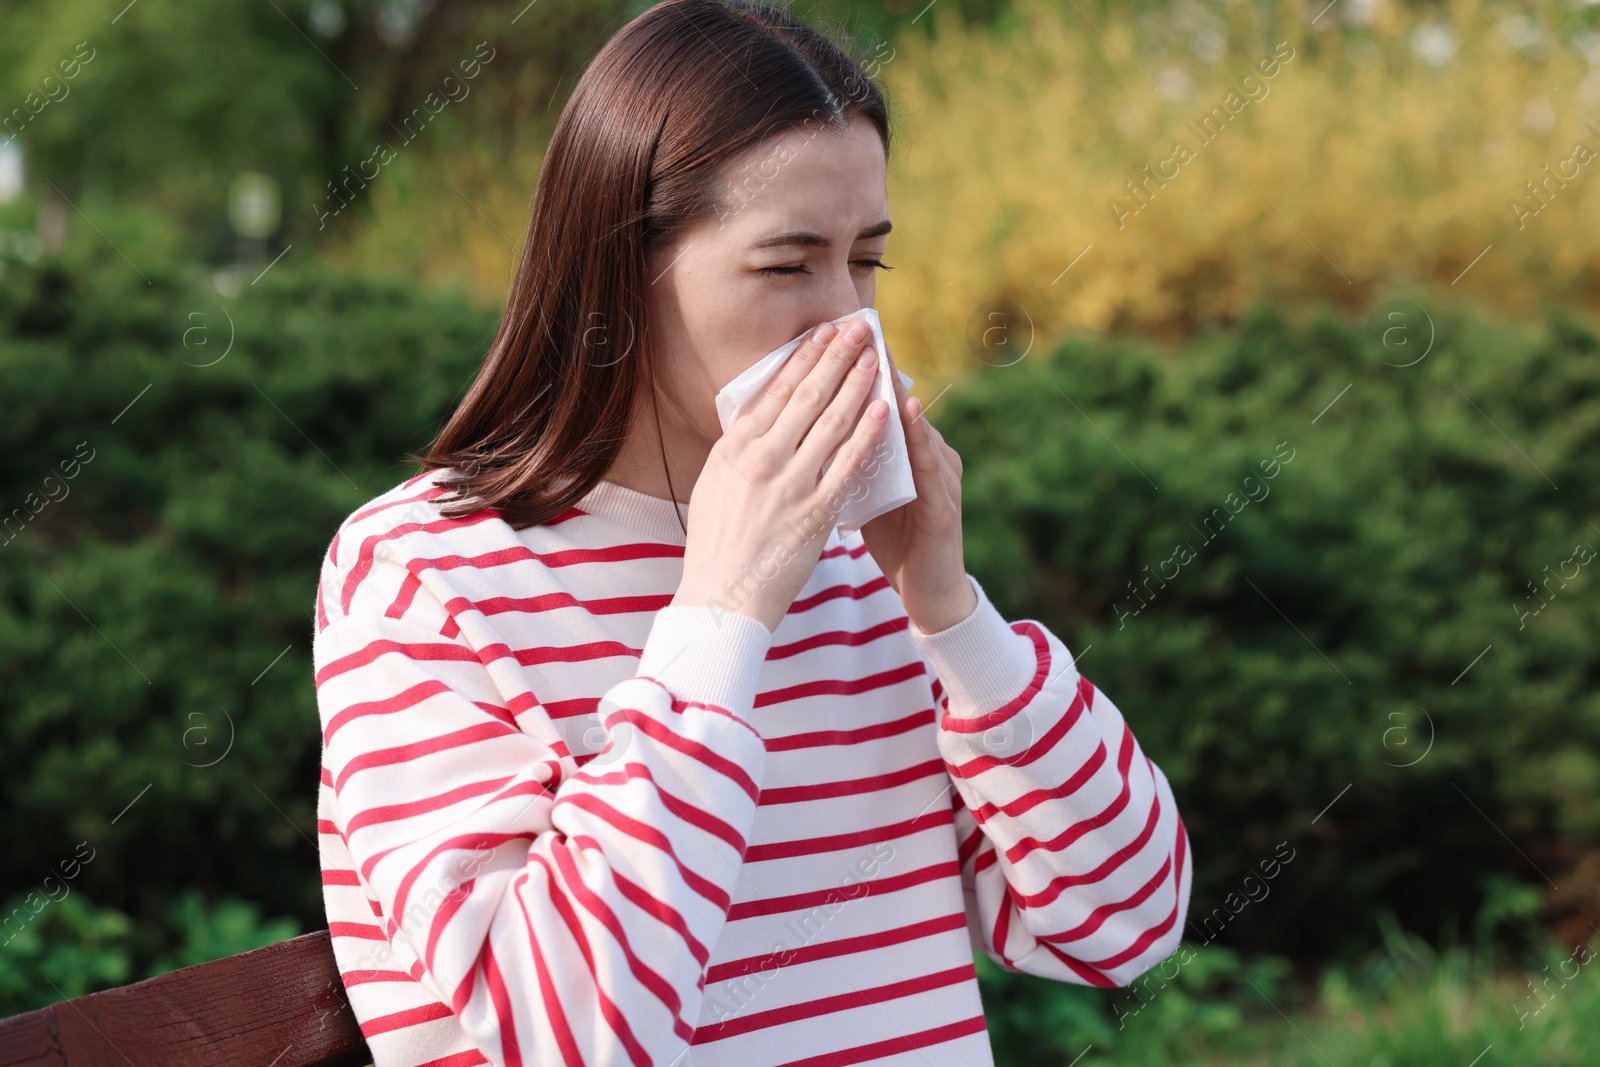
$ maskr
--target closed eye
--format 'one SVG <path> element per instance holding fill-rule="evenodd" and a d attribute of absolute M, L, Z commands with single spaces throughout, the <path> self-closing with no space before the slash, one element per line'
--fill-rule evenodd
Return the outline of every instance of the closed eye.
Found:
<path fill-rule="evenodd" d="M 795 265 L 760 268 L 761 273 L 778 276 L 789 276 L 814 273 L 803 265 Z M 879 260 L 874 259 L 870 260 L 854 260 L 855 265 L 862 266 L 873 269 L 890 270 L 895 268 Z"/>

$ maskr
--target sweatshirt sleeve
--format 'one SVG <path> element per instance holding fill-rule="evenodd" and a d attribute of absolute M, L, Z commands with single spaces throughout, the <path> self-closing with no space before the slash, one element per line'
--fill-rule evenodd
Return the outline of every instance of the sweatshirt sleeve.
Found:
<path fill-rule="evenodd" d="M 610 687 L 598 705 L 605 746 L 579 770 L 555 722 L 528 689 L 540 651 L 467 641 L 436 599 L 413 584 L 414 600 L 396 618 L 375 601 L 332 620 L 314 638 L 317 697 L 323 730 L 323 776 L 335 791 L 337 822 L 385 939 L 404 943 L 414 977 L 450 1010 L 491 1063 L 671 1063 L 690 1044 L 703 992 L 703 968 L 724 924 L 756 808 L 766 748 L 747 718 L 771 634 L 757 619 L 668 605 L 654 619 L 636 674 Z M 364 1030 L 388 1023 L 363 1018 Z"/>
<path fill-rule="evenodd" d="M 1192 868 L 1187 836 L 1166 776 L 1142 751 L 1118 707 L 1077 670 L 1072 654 L 1052 632 L 1034 620 L 1007 623 L 969 574 L 979 605 L 966 619 L 930 635 L 912 623 L 909 633 L 937 677 L 936 697 L 941 709 L 937 741 L 951 779 L 962 876 L 975 946 L 1006 968 L 1082 985 L 1125 986 L 1177 950 L 1186 918 Z"/>

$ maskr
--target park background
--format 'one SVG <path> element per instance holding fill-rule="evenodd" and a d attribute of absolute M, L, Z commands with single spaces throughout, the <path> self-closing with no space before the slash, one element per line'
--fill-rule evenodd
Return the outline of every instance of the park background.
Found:
<path fill-rule="evenodd" d="M 1136 0 L 794 0 L 793 9 L 843 35 L 892 100 L 891 236 L 877 300 L 894 353 L 964 463 L 969 566 L 1008 617 L 1045 621 L 1116 701 L 1176 790 L 1193 844 L 1195 881 L 1183 949 L 1131 989 L 1097 991 L 1006 973 L 980 960 L 992 1036 L 1002 1065 L 1600 1063 L 1600 979 L 1586 967 L 1600 932 L 1600 610 L 1592 561 L 1600 544 L 1600 4 L 1574 0 Z M 641 5 L 610 0 L 289 0 L 197 5 L 168 0 L 15 0 L 0 15 L 0 448 L 0 744 L 3 748 L 0 1013 L 9 1014 L 270 943 L 322 926 L 314 811 L 320 742 L 309 658 L 316 573 L 334 528 L 353 508 L 414 473 L 400 457 L 427 446 L 476 370 L 504 307 L 547 137 L 584 62 Z"/>

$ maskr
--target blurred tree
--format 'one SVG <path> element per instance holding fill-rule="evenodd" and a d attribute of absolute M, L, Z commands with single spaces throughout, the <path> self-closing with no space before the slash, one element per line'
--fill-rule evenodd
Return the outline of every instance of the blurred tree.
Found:
<path fill-rule="evenodd" d="M 286 207 L 278 244 L 322 237 L 319 215 L 333 184 L 347 178 L 384 143 L 397 148 L 416 135 L 403 125 L 416 108 L 437 116 L 451 136 L 428 135 L 419 150 L 430 155 L 467 141 L 507 157 L 518 145 L 543 144 L 561 108 L 546 104 L 571 89 L 576 75 L 612 31 L 648 6 L 635 0 L 268 0 L 264 3 L 192 5 L 176 0 L 137 0 L 118 12 L 99 0 L 13 0 L 0 15 L 0 108 L 22 108 L 22 118 L 9 129 L 27 149 L 34 190 L 41 198 L 114 199 L 148 209 L 182 232 L 187 253 L 216 263 L 234 254 L 225 201 L 229 184 L 240 172 L 262 172 L 278 179 Z M 819 2 L 793 5 L 804 17 L 857 35 L 869 49 L 918 17 L 920 4 Z M 970 19 L 991 18 L 1000 8 L 999 0 L 940 0 Z M 463 84 L 461 64 L 492 54 L 473 80 Z M 66 78 L 61 63 L 75 61 L 78 70 Z M 465 90 L 443 86 L 452 73 Z M 360 212 L 337 220 L 347 227 Z"/>

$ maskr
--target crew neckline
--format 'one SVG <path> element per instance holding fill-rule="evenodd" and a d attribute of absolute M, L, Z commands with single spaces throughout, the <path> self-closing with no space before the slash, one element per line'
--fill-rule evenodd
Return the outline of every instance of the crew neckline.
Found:
<path fill-rule="evenodd" d="M 679 546 L 686 546 L 686 534 L 679 522 L 680 515 L 687 524 L 688 504 L 650 495 L 602 478 L 576 504 L 579 510 L 643 533 L 655 539 Z"/>

